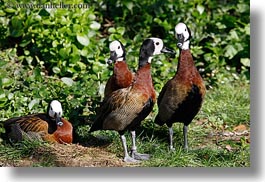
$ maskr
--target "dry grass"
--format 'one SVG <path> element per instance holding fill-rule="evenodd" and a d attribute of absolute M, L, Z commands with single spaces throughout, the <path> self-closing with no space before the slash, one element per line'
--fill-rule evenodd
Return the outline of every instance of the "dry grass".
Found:
<path fill-rule="evenodd" d="M 125 163 L 114 154 L 107 151 L 103 148 L 97 147 L 85 147 L 78 144 L 63 145 L 61 144 L 52 144 L 41 147 L 36 148 L 33 153 L 30 157 L 14 160 L 4 158 L 0 158 L 0 166 L 18 167 L 45 166 L 45 164 L 49 166 L 62 167 L 124 167 Z"/>

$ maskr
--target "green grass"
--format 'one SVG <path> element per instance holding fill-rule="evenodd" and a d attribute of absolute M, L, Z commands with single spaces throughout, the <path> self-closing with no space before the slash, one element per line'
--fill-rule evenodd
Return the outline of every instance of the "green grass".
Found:
<path fill-rule="evenodd" d="M 39 161 L 32 161 L 33 155 L 36 155 L 37 152 L 40 147 L 44 147 L 49 145 L 50 144 L 37 140 L 25 140 L 22 142 L 10 145 L 12 144 L 3 143 L 5 144 L 0 144 L 0 166 L 3 165 L 1 162 L 4 161 L 4 163 L 8 163 L 9 165 L 18 166 L 25 166 L 29 165 L 30 162 L 24 162 L 27 161 L 31 161 L 33 164 L 29 166 L 36 167 L 49 167 L 53 166 L 52 160 L 50 156 L 49 155 L 51 154 L 44 154 L 42 157 L 41 155 Z"/>
<path fill-rule="evenodd" d="M 183 143 L 182 127 L 182 123 L 176 123 L 173 125 L 174 131 L 174 145 L 176 149 L 175 151 L 169 151 L 168 146 L 168 130 L 166 126 L 159 127 L 153 123 L 152 119 L 155 115 L 155 113 L 151 113 L 149 117 L 143 122 L 142 126 L 137 132 L 137 143 L 138 151 L 151 154 L 151 159 L 143 162 L 139 166 L 152 167 L 250 167 L 250 145 L 248 137 L 243 135 L 235 137 L 231 136 L 222 136 L 217 134 L 224 132 L 233 132 L 233 129 L 240 124 L 245 125 L 249 133 L 250 130 L 250 88 L 248 83 L 238 82 L 240 83 L 224 84 L 208 90 L 203 106 L 201 110 L 193 121 L 189 126 L 188 139 L 189 137 L 189 150 L 185 151 L 182 147 Z M 111 152 L 116 153 L 118 157 L 123 158 L 122 146 L 118 134 L 112 131 L 99 131 L 93 135 L 102 135 L 113 140 L 108 147 Z M 129 132 L 126 135 L 129 147 L 131 142 Z"/>

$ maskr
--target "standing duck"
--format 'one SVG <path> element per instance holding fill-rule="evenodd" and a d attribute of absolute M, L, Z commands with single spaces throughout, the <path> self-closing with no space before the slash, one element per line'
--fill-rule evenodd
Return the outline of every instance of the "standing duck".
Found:
<path fill-rule="evenodd" d="M 108 61 L 108 64 L 110 64 L 114 63 L 113 74 L 108 80 L 105 88 L 104 97 L 106 97 L 115 90 L 128 87 L 132 82 L 133 80 L 133 74 L 128 68 L 128 66 L 126 62 L 126 53 L 125 49 L 123 45 L 120 41 L 115 40 L 109 45 L 110 53 L 110 57 Z"/>
<path fill-rule="evenodd" d="M 178 41 L 177 45 L 180 50 L 180 54 L 177 71 L 174 77 L 168 81 L 162 89 L 159 95 L 158 100 L 158 105 L 159 111 L 155 119 L 155 123 L 161 126 L 165 123 L 169 128 L 169 145 L 170 149 L 174 150 L 173 143 L 173 132 L 172 125 L 176 122 L 180 122 L 184 124 L 183 128 L 184 142 L 184 149 L 188 149 L 188 139 L 187 135 L 188 131 L 188 126 L 199 111 L 202 105 L 206 91 L 206 89 L 203 80 L 195 66 L 193 58 L 189 48 L 190 44 L 190 40 L 191 34 L 189 28 L 183 23 L 176 24 L 175 31 Z"/>
<path fill-rule="evenodd" d="M 43 113 L 33 114 L 25 116 L 12 118 L 5 121 L 4 123 L 4 127 L 6 131 L 7 137 L 12 141 L 17 142 L 22 141 L 24 137 L 31 138 L 32 136 L 36 138 L 40 138 L 45 141 L 53 143 L 62 143 L 60 144 L 68 143 L 72 143 L 73 139 L 73 128 L 71 123 L 62 117 L 63 113 L 61 103 L 56 100 L 52 100 L 48 106 L 47 113 Z"/>
<path fill-rule="evenodd" d="M 135 131 L 138 126 L 140 126 L 142 120 L 146 118 L 152 110 L 155 102 L 156 102 L 156 97 L 151 75 L 151 61 L 154 55 L 157 55 L 163 53 L 169 53 L 174 54 L 175 52 L 165 47 L 162 40 L 158 38 L 147 38 L 143 43 L 140 50 L 139 62 L 139 66 L 137 72 L 136 72 L 134 81 L 129 87 L 117 90 L 111 93 L 109 97 L 105 98 L 100 108 L 96 118 L 90 130 L 92 132 L 98 130 L 114 130 L 119 133 L 123 148 L 124 152 L 124 162 L 136 162 L 140 160 L 145 160 L 149 159 L 149 154 L 142 154 L 138 153 L 135 140 L 136 136 Z M 126 138 L 124 134 L 128 129 L 131 133 L 132 141 L 131 156 L 129 156 L 127 149 Z"/>

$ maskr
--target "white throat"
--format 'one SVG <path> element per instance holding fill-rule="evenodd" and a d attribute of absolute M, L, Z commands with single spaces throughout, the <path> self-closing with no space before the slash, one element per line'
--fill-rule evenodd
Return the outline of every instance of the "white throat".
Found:
<path fill-rule="evenodd" d="M 184 42 L 182 47 L 180 48 L 183 50 L 188 50 L 189 48 L 190 40 L 188 40 Z"/>
<path fill-rule="evenodd" d="M 117 58 L 116 62 L 117 60 L 117 62 L 124 61 L 124 58 L 122 57 L 118 57 L 120 58 Z"/>
<path fill-rule="evenodd" d="M 148 63 L 150 63 L 150 65 L 153 58 L 151 55 L 148 59 Z"/>

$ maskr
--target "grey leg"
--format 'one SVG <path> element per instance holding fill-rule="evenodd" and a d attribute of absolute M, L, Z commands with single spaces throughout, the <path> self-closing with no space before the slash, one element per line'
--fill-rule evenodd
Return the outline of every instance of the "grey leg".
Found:
<path fill-rule="evenodd" d="M 130 157 L 127 150 L 126 137 L 124 135 L 120 135 L 120 136 L 122 142 L 124 153 L 124 162 L 138 162 L 140 161 L 133 159 L 135 158 Z"/>
<path fill-rule="evenodd" d="M 171 127 L 169 127 L 169 146 L 170 150 L 174 151 L 175 149 L 173 146 L 173 128 Z"/>
<path fill-rule="evenodd" d="M 131 131 L 132 143 L 131 154 L 132 152 L 132 158 L 136 159 L 137 160 L 148 160 L 150 156 L 149 154 L 142 154 L 137 152 L 136 141 L 136 136 L 135 131 Z"/>
<path fill-rule="evenodd" d="M 183 128 L 184 144 L 184 149 L 187 150 L 188 150 L 188 137 L 187 139 L 188 135 L 187 137 L 188 133 L 188 126 L 184 125 Z"/>

